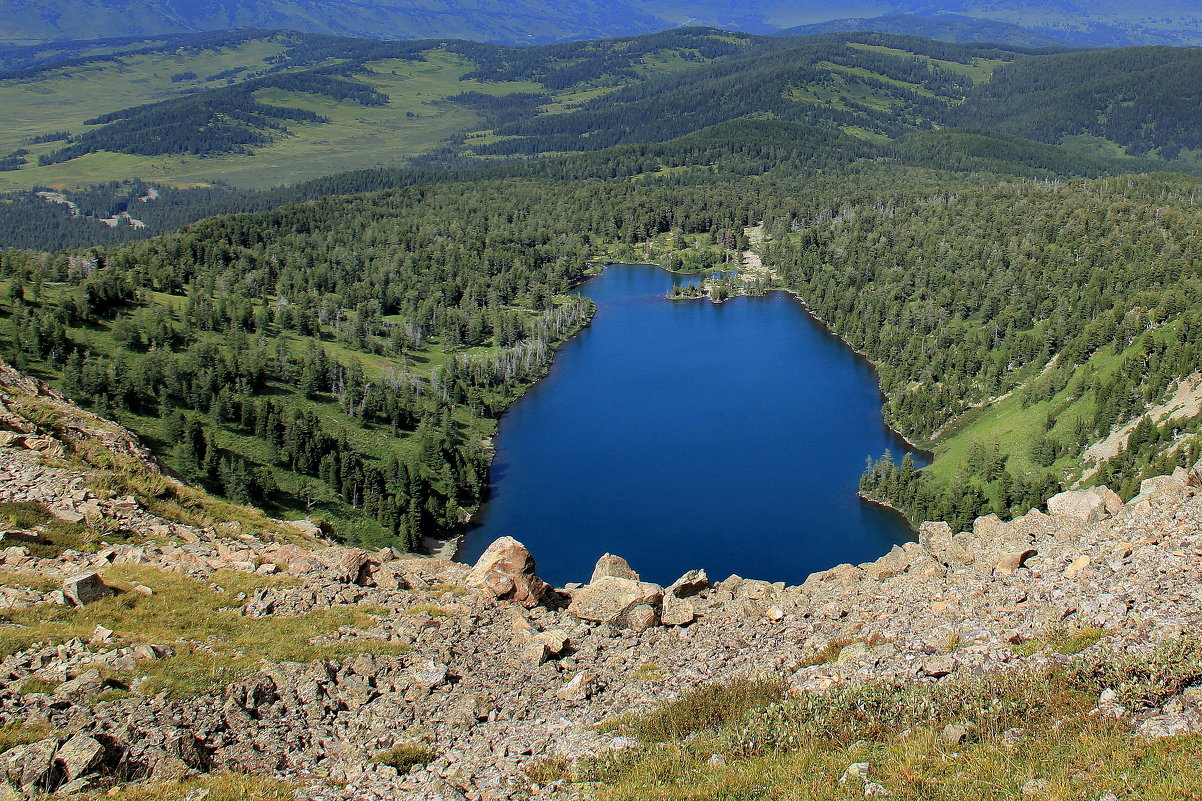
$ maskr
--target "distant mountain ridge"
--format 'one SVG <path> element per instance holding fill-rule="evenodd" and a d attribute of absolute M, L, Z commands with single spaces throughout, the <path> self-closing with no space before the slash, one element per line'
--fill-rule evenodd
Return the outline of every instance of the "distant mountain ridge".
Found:
<path fill-rule="evenodd" d="M 1150 0 L 1135 7 L 1112 0 L 863 0 L 852 2 L 813 0 L 801 4 L 789 0 L 539 0 L 259 0 L 0 0 L 4 21 L 0 42 L 16 45 L 55 41 L 210 31 L 237 28 L 281 29 L 381 39 L 459 38 L 508 44 L 532 44 L 648 33 L 683 25 L 707 25 L 765 34 L 813 24 L 835 25 L 824 30 L 852 30 L 838 25 L 849 19 L 870 20 L 873 31 L 912 34 L 957 41 L 970 34 L 956 28 L 998 24 L 1026 28 L 1032 36 L 1090 46 L 1151 44 L 1202 45 L 1202 11 L 1186 0 Z M 997 28 L 991 40 L 1015 44 L 1025 35 L 1010 28 Z M 936 20 L 928 23 L 888 19 L 902 15 Z M 977 19 L 979 23 L 951 23 L 952 15 Z"/>
<path fill-rule="evenodd" d="M 957 43 L 992 43 L 1031 48 L 1065 46 L 1067 41 L 1013 24 L 952 14 L 941 14 L 930 16 L 905 14 L 901 15 L 886 15 L 870 18 L 857 17 L 840 19 L 816 24 L 798 26 L 778 31 L 776 35 L 801 37 L 829 33 L 870 31 L 880 33 L 917 36 L 938 41 Z"/>

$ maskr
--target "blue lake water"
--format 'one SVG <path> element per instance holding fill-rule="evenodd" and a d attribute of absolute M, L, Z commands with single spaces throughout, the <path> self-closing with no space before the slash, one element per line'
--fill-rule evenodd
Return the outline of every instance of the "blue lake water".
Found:
<path fill-rule="evenodd" d="M 798 583 L 813 571 L 874 559 L 912 536 L 904 521 L 892 512 L 861 501 L 855 491 L 866 460 L 890 449 L 899 459 L 906 445 L 883 425 L 878 381 L 871 367 L 808 315 L 798 300 L 782 293 L 757 298 L 741 297 L 716 305 L 707 300 L 669 301 L 663 297 L 675 283 L 696 281 L 646 266 L 615 265 L 577 290 L 598 304 L 594 322 L 559 351 L 549 373 L 504 415 L 496 441 L 497 451 L 490 477 L 491 496 L 466 534 L 463 560 L 473 562 L 494 539 L 508 534 L 528 545 L 537 562 L 539 575 L 551 583 L 587 582 L 596 559 L 607 551 L 625 557 L 644 579 L 667 584 L 689 569 L 704 568 L 715 581 L 733 573 L 749 578 Z"/>

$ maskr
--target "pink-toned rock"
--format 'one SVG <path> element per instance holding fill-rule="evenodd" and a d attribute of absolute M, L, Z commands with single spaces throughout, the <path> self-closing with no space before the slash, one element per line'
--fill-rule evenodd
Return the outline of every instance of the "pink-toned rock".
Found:
<path fill-rule="evenodd" d="M 528 607 L 544 604 L 554 591 L 535 574 L 535 561 L 525 546 L 514 538 L 506 536 L 498 539 L 489 546 L 465 579 L 466 587 L 483 591 L 499 600 L 510 600 Z"/>
<path fill-rule="evenodd" d="M 1024 549 L 1026 550 L 1017 551 L 1004 554 L 1000 557 L 997 563 L 996 568 L 997 573 L 1007 575 L 1012 574 L 1025 564 L 1026 560 L 1038 553 L 1033 549 Z"/>
<path fill-rule="evenodd" d="M 641 577 L 630 566 L 625 558 L 607 553 L 599 558 L 594 568 L 590 581 L 592 583 L 603 577 L 610 576 L 638 581 Z"/>
<path fill-rule="evenodd" d="M 664 599 L 664 589 L 656 584 L 606 576 L 573 593 L 572 601 L 568 611 L 579 619 L 611 624 L 615 626 L 641 630 L 657 624 Z"/>
<path fill-rule="evenodd" d="M 1091 522 L 1108 518 L 1118 512 L 1123 506 L 1121 498 L 1107 487 L 1102 486 L 1088 489 L 1063 492 L 1051 497 L 1046 504 L 1050 514 L 1055 517 L 1066 517 Z"/>

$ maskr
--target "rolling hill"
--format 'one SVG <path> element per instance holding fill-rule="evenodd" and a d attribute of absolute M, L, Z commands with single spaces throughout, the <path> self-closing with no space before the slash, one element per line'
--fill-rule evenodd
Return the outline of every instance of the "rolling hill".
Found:
<path fill-rule="evenodd" d="M 878 145 L 916 130 L 953 126 L 995 130 L 1113 158 L 1147 156 L 1176 159 L 1167 166 L 1189 169 L 1198 146 L 1190 79 L 1201 68 L 1199 50 L 1161 48 L 1058 53 L 1011 46 L 971 46 L 879 34 L 832 34 L 803 38 L 754 36 L 707 28 L 690 28 L 645 36 L 519 48 L 457 40 L 390 42 L 282 32 L 243 32 L 98 43 L 82 54 L 73 46 L 27 48 L 9 55 L 10 70 L 0 74 L 0 101 L 8 112 L 8 124 L 0 134 L 0 189 L 67 188 L 134 178 L 183 188 L 226 183 L 241 188 L 266 188 L 350 170 L 420 164 L 484 166 L 504 160 L 602 149 L 621 144 L 662 142 L 739 117 L 772 118 L 837 129 Z M 1144 83 L 1152 87 L 1138 103 L 1121 101 Z"/>

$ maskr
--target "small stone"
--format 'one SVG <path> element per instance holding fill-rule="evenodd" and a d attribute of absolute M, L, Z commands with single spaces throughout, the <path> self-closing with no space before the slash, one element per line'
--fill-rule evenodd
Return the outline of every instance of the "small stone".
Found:
<path fill-rule="evenodd" d="M 720 767 L 725 766 L 727 762 L 724 756 L 714 752 L 707 761 L 707 764 L 711 767 Z"/>
<path fill-rule="evenodd" d="M 1034 778 L 1024 783 L 1021 789 L 1022 796 L 1031 796 L 1042 795 L 1047 792 L 1049 784 L 1046 779 L 1038 778 Z"/>
<path fill-rule="evenodd" d="M 936 656 L 928 659 L 923 662 L 922 669 L 923 673 L 930 677 L 939 678 L 950 674 L 955 671 L 957 667 L 957 663 L 953 658 L 946 656 Z"/>
<path fill-rule="evenodd" d="M 1024 550 L 1007 553 L 1002 555 L 999 559 L 996 565 L 996 570 L 999 574 L 1003 574 L 1007 575 L 1012 574 L 1024 565 L 1027 560 L 1037 554 L 1036 549 L 1024 549 Z"/>
<path fill-rule="evenodd" d="M 592 696 L 595 682 L 595 676 L 588 672 L 582 671 L 555 693 L 556 697 L 562 700 L 572 702 L 583 702 Z"/>
<path fill-rule="evenodd" d="M 853 780 L 866 781 L 870 767 L 870 763 L 862 762 L 860 763 L 853 763 L 849 765 L 839 780 L 839 783 L 845 784 Z"/>
<path fill-rule="evenodd" d="M 969 725 L 953 723 L 948 725 L 943 728 L 940 734 L 940 738 L 946 743 L 950 745 L 959 745 L 965 740 L 969 732 Z"/>
<path fill-rule="evenodd" d="M 90 643 L 95 644 L 101 644 L 109 642 L 114 634 L 114 631 L 98 624 L 95 628 L 90 639 Z"/>
<path fill-rule="evenodd" d="M 893 795 L 893 792 L 879 784 L 871 782 L 869 782 L 864 785 L 864 793 L 865 797 L 888 797 Z"/>
<path fill-rule="evenodd" d="M 778 606 L 772 606 L 765 611 L 764 616 L 769 620 L 775 622 L 779 622 L 783 620 L 785 616 L 785 611 Z"/>
<path fill-rule="evenodd" d="M 1066 569 L 1064 575 L 1067 578 L 1072 578 L 1086 569 L 1091 563 L 1091 557 L 1087 555 L 1082 555 L 1073 560 L 1071 564 Z"/>
<path fill-rule="evenodd" d="M 414 685 L 429 691 L 445 683 L 448 673 L 448 666 L 439 664 L 432 659 L 428 659 L 414 665 L 410 672 Z"/>

